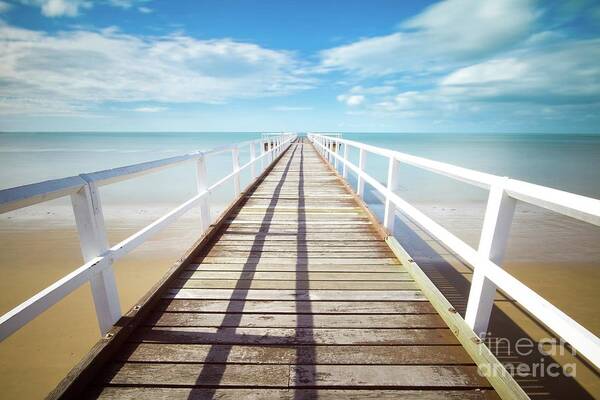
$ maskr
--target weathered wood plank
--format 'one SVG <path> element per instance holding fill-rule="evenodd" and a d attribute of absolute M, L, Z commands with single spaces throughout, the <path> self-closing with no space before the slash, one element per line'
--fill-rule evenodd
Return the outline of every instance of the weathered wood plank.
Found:
<path fill-rule="evenodd" d="M 236 262 L 228 263 L 208 263 L 204 261 L 200 264 L 189 264 L 185 270 L 212 271 L 244 271 L 267 272 L 292 272 L 297 273 L 299 267 L 294 263 L 283 264 L 279 263 L 273 263 L 261 261 L 257 264 L 253 263 Z M 302 265 L 302 270 L 306 273 L 326 272 L 335 273 L 402 273 L 406 272 L 405 268 L 401 265 L 387 264 L 380 265 L 374 264 L 353 265 L 341 264 L 315 264 L 311 261 L 308 265 Z"/>
<path fill-rule="evenodd" d="M 413 281 L 408 272 L 386 272 L 382 273 L 374 272 L 337 272 L 333 273 L 325 272 L 309 272 L 308 277 L 302 276 L 307 273 L 305 271 L 301 274 L 297 272 L 257 272 L 209 271 L 200 270 L 196 271 L 184 271 L 180 274 L 180 278 L 185 279 L 236 279 L 277 280 L 306 280 L 307 278 L 312 281 L 354 281 L 358 282 L 367 281 L 382 281 L 386 282 L 399 281 Z"/>
<path fill-rule="evenodd" d="M 284 387 L 288 387 L 289 367 L 285 365 L 245 365 L 229 364 L 218 367 L 206 364 L 178 364 L 126 363 L 124 364 L 113 364 L 99 380 L 104 383 L 115 385 L 144 385 L 153 386 L 160 385 L 183 386 L 209 386 Z"/>
<path fill-rule="evenodd" d="M 221 280 L 215 279 L 209 280 L 187 279 L 178 279 L 169 286 L 173 288 L 202 289 L 245 289 L 260 290 L 264 289 L 287 290 L 291 290 L 295 289 L 299 286 L 313 290 L 351 290 L 360 291 L 383 290 L 419 290 L 413 281 L 392 281 L 388 282 L 368 281 L 323 281 L 267 280 L 250 279 L 248 280 Z"/>
<path fill-rule="evenodd" d="M 335 328 L 339 329 L 346 328 L 384 328 L 388 329 L 415 328 L 446 328 L 447 326 L 439 316 L 432 314 L 415 315 L 409 314 L 385 315 L 363 315 L 359 317 L 350 314 L 342 315 L 322 315 L 318 314 L 309 316 L 293 314 L 250 314 L 236 315 L 228 314 L 174 313 L 156 312 L 143 323 L 147 326 L 168 326 L 175 327 L 179 326 L 196 327 L 240 327 L 244 328 L 261 327 L 288 328 Z M 310 310 L 309 306 L 305 309 Z"/>
<path fill-rule="evenodd" d="M 305 307 L 295 301 L 265 300 L 261 301 L 247 300 L 205 300 L 183 299 L 162 299 L 156 309 L 158 311 L 174 312 L 231 313 L 261 313 L 321 314 L 436 314 L 435 310 L 430 303 L 421 301 L 372 301 L 368 302 L 362 301 L 310 301 L 310 307 Z M 355 318 L 362 318 L 360 315 Z"/>
<path fill-rule="evenodd" d="M 291 366 L 290 386 L 311 387 L 315 386 L 332 387 L 361 387 L 365 388 L 372 387 L 424 387 L 433 388 L 438 387 L 442 388 L 453 387 L 479 388 L 483 387 L 490 388 L 488 381 L 477 373 L 477 366 L 425 366 L 421 365 L 409 366 L 378 366 L 366 365 L 359 368 L 351 366 L 331 366 L 327 365 L 309 366 Z"/>
<path fill-rule="evenodd" d="M 335 346 L 328 345 L 320 346 L 264 346 L 181 344 L 144 343 L 129 343 L 117 357 L 115 361 L 128 362 L 153 362 L 174 363 L 179 362 L 216 363 L 223 362 L 224 357 L 229 363 L 264 364 L 317 364 L 336 365 L 340 364 L 363 365 L 369 364 L 384 365 L 404 365 L 435 364 L 439 365 L 472 364 L 472 360 L 467 355 L 460 346 Z"/>
<path fill-rule="evenodd" d="M 419 290 L 373 291 L 331 290 L 289 290 L 275 289 L 275 290 L 263 289 L 167 289 L 162 298 L 189 299 L 237 300 L 276 300 L 299 301 L 411 301 L 426 300 Z"/>
<path fill-rule="evenodd" d="M 345 236 L 336 240 L 332 240 L 330 235 L 322 235 L 316 238 L 313 234 L 311 239 L 298 238 L 298 235 L 270 235 L 266 233 L 250 234 L 252 233 L 229 233 L 223 235 L 217 244 L 221 246 L 238 245 L 243 245 L 257 243 L 262 243 L 274 246 L 278 245 L 283 246 L 296 246 L 299 242 L 308 246 L 315 245 L 319 245 L 324 248 L 341 246 L 345 244 L 354 247 L 368 247 L 372 245 L 378 246 L 381 241 L 370 234 L 356 235 L 353 239 Z"/>
<path fill-rule="evenodd" d="M 164 343 L 213 344 L 282 345 L 304 345 L 309 344 L 322 345 L 326 344 L 337 345 L 458 345 L 457 340 L 449 329 L 355 329 L 303 328 L 214 328 L 192 327 L 141 327 L 132 336 L 131 341 Z"/>
<path fill-rule="evenodd" d="M 96 398 L 100 400 L 137 400 L 141 399 L 154 400 L 204 400 L 211 398 L 222 400 L 262 400 L 267 399 L 290 400 L 298 399 L 317 400 L 336 400 L 340 399 L 353 400 L 373 399 L 384 400 L 496 400 L 500 399 L 493 391 L 485 390 L 363 390 L 297 389 L 240 389 L 222 388 L 218 389 L 182 388 L 138 387 L 104 387 L 95 392 L 91 393 L 89 398 Z"/>
<path fill-rule="evenodd" d="M 244 264 L 253 266 L 258 264 L 291 265 L 301 264 L 304 268 L 310 265 L 326 265 L 330 266 L 347 265 L 400 265 L 399 261 L 394 258 L 365 258 L 361 257 L 351 258 L 307 258 L 301 259 L 294 257 L 230 257 L 220 256 L 218 257 L 206 256 L 195 259 L 195 262 L 205 264 Z"/>
<path fill-rule="evenodd" d="M 104 382 L 114 385 L 142 385 L 155 386 L 160 385 L 205 387 L 209 386 L 282 387 L 301 387 L 361 387 L 365 388 L 398 387 L 402 388 L 411 387 L 419 388 L 428 387 L 437 387 L 441 388 L 454 387 L 474 388 L 489 387 L 488 381 L 477 374 L 476 367 L 470 366 L 377 365 L 379 366 L 366 365 L 359 368 L 352 366 L 338 366 L 320 365 L 316 366 L 254 365 L 227 364 L 217 368 L 213 365 L 201 364 L 124 363 L 114 365 L 103 378 Z"/>
<path fill-rule="evenodd" d="M 212 249 L 207 252 L 206 257 L 221 257 L 260 258 L 293 259 L 299 261 L 296 263 L 302 263 L 302 259 L 314 259 L 318 258 L 327 260 L 334 259 L 338 260 L 343 259 L 354 259 L 358 258 L 379 259 L 387 259 L 394 254 L 387 250 L 373 250 L 351 251 L 349 250 L 345 252 L 341 251 L 336 252 L 322 251 L 306 251 L 284 250 L 278 251 L 274 250 L 270 251 L 253 250 L 249 251 L 227 250 Z"/>

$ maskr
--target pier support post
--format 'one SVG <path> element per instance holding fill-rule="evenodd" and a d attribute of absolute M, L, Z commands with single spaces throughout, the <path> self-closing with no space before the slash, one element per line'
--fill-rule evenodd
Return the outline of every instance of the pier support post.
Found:
<path fill-rule="evenodd" d="M 256 144 L 257 143 L 253 142 L 252 142 L 250 146 L 250 153 L 251 169 L 251 175 L 253 181 L 257 176 L 256 171 Z"/>
<path fill-rule="evenodd" d="M 206 158 L 203 154 L 197 161 L 197 188 L 199 194 L 208 190 L 208 183 L 206 163 Z M 201 232 L 205 232 L 210 225 L 211 221 L 210 212 L 209 197 L 209 193 L 205 193 L 207 194 L 201 199 L 199 204 L 200 208 L 201 228 Z"/>
<path fill-rule="evenodd" d="M 80 241 L 81 250 L 85 263 L 104 253 L 109 249 L 109 245 L 105 227 L 103 214 L 98 189 L 95 183 L 82 177 L 88 183 L 81 189 L 70 196 Z M 119 297 L 114 274 L 112 267 L 112 262 L 107 262 L 103 268 L 93 271 L 90 281 L 101 336 L 106 334 L 114 324 L 121 316 Z"/>
<path fill-rule="evenodd" d="M 364 188 L 365 184 L 364 179 L 361 174 L 358 174 L 357 181 L 357 195 L 362 198 L 364 198 Z M 366 163 L 366 152 L 363 148 L 359 149 L 359 165 L 358 165 L 360 173 L 364 172 L 365 167 Z"/>
<path fill-rule="evenodd" d="M 400 164 L 394 157 L 390 157 L 389 160 L 387 180 L 387 189 L 392 192 L 396 191 L 399 187 L 399 168 Z M 384 226 L 392 236 L 394 234 L 394 230 L 395 214 L 396 209 L 390 198 L 389 193 L 385 198 L 384 222 Z"/>
<path fill-rule="evenodd" d="M 234 195 L 237 196 L 239 195 L 241 191 L 240 180 L 240 176 L 239 172 L 240 168 L 239 159 L 239 149 L 236 145 L 232 149 L 232 160 L 234 176 L 233 177 L 234 191 Z"/>
<path fill-rule="evenodd" d="M 505 192 L 503 183 L 491 186 L 478 249 L 481 256 L 489 259 L 497 265 L 501 266 L 507 245 L 511 225 L 517 201 Z M 475 266 L 468 300 L 465 320 L 478 336 L 485 337 L 487 330 L 496 292 L 496 285 L 485 276 L 485 272 Z M 504 178 L 505 182 L 509 178 Z"/>

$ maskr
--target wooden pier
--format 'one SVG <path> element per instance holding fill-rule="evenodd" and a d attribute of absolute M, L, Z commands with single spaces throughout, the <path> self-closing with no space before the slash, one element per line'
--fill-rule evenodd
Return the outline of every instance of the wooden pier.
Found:
<path fill-rule="evenodd" d="M 209 228 L 192 251 L 135 307 L 129 312 L 51 394 L 50 398 L 149 399 L 338 399 L 360 399 L 491 399 L 499 398 L 489 381 L 477 373 L 477 366 L 388 245 L 384 230 L 308 141 L 294 142 L 280 158 Z"/>

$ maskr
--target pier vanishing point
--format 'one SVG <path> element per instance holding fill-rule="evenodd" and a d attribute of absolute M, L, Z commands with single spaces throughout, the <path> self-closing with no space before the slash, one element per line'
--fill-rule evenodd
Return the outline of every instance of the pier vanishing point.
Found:
<path fill-rule="evenodd" d="M 0 213 L 64 196 L 71 196 L 85 264 L 6 314 L 0 319 L 0 336 L 5 338 L 84 283 L 90 281 L 102 337 L 89 353 L 50 394 L 49 398 L 149 399 L 498 399 L 527 399 L 528 395 L 481 339 L 486 330 L 497 289 L 522 306 L 552 332 L 573 345 L 590 364 L 598 366 L 600 349 L 598 338 L 500 268 L 515 202 L 526 201 L 599 226 L 600 216 L 597 200 L 344 140 L 340 135 L 308 135 L 280 134 L 239 145 L 0 191 Z M 199 194 L 123 242 L 111 246 L 106 238 L 98 187 L 188 161 L 196 162 Z M 474 250 L 396 195 L 398 170 L 404 163 L 489 189 L 490 195 L 479 248 Z M 200 208 L 203 233 L 196 243 L 132 309 L 122 316 L 112 268 L 113 261 L 125 255 L 194 206 Z M 394 220 L 400 212 L 474 268 L 467 309 L 457 311 L 394 237 Z M 206 177 L 206 156 L 231 151 L 232 173 L 209 187 Z M 219 216 L 211 219 L 209 193 L 226 184 L 233 185 L 235 198 Z M 387 181 L 382 183 L 365 173 L 368 152 L 389 158 Z M 384 218 L 374 215 L 363 200 L 366 185 L 383 195 Z M 249 146 L 249 162 L 240 166 L 240 148 Z M 250 173 L 250 183 L 243 189 L 239 180 L 242 172 Z M 353 147 L 359 152 L 358 163 L 350 161 L 348 149 Z M 354 189 L 346 178 L 355 175 Z"/>

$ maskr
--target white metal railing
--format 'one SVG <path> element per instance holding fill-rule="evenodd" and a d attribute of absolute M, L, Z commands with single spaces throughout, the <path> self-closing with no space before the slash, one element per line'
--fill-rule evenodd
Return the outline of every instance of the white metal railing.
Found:
<path fill-rule="evenodd" d="M 211 223 L 209 200 L 209 194 L 232 179 L 236 197 L 240 192 L 240 172 L 250 168 L 252 180 L 256 179 L 259 163 L 261 169 L 267 168 L 284 149 L 295 139 L 296 135 L 287 133 L 263 139 L 228 145 L 204 152 L 200 151 L 164 159 L 86 174 L 21 186 L 0 191 L 0 214 L 64 196 L 70 196 L 80 241 L 80 246 L 85 263 L 74 271 L 54 283 L 0 317 L 0 340 L 3 340 L 84 283 L 90 282 L 101 334 L 106 333 L 121 316 L 120 304 L 112 266 L 113 262 L 127 254 L 144 242 L 152 235 L 167 227 L 179 217 L 196 205 L 200 205 L 201 231 L 205 231 Z M 174 166 L 186 161 L 196 161 L 198 194 L 131 236 L 111 247 L 108 242 L 98 187 Z M 206 157 L 231 151 L 233 162 L 233 171 L 210 187 L 207 182 Z M 250 161 L 243 166 L 239 165 L 239 149 L 246 146 L 250 147 Z M 256 151 L 256 145 L 260 145 L 260 156 Z"/>
<path fill-rule="evenodd" d="M 307 134 L 310 140 L 336 170 L 339 160 L 342 164 L 342 176 L 347 179 L 349 169 L 357 175 L 357 195 L 364 196 L 365 181 L 384 197 L 384 227 L 393 235 L 395 212 L 401 212 L 456 254 L 474 269 L 465 320 L 479 337 L 486 335 L 496 290 L 501 289 L 524 307 L 524 309 L 570 345 L 596 367 L 600 368 L 600 339 L 500 267 L 505 251 L 517 199 L 600 227 L 600 200 L 504 177 L 497 176 L 336 137 L 314 134 Z M 478 250 L 473 248 L 396 194 L 399 183 L 398 174 L 399 166 L 403 163 L 490 190 Z M 387 184 L 383 184 L 365 172 L 367 152 L 389 158 Z M 359 166 L 355 165 L 348 160 L 348 148 L 356 148 L 359 152 Z M 342 144 L 343 152 L 339 151 Z"/>

